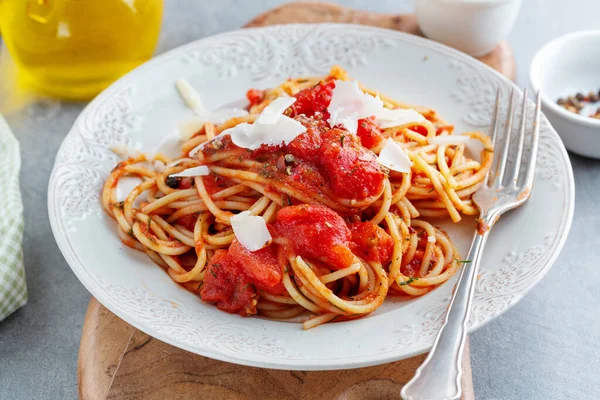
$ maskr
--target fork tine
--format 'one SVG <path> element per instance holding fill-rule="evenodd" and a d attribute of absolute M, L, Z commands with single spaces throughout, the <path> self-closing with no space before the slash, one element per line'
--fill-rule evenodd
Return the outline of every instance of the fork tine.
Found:
<path fill-rule="evenodd" d="M 495 109 L 493 114 L 491 123 L 492 129 L 490 136 L 492 147 L 494 147 L 498 129 L 498 124 L 497 124 L 499 112 L 500 110 L 500 101 L 501 91 L 500 87 L 498 87 L 496 96 Z"/>
<path fill-rule="evenodd" d="M 519 176 L 520 169 L 523 150 L 525 131 L 527 119 L 527 108 L 528 92 L 526 87 L 523 94 L 521 117 L 521 121 L 519 129 L 519 134 L 517 152 L 515 159 L 512 180 L 512 187 L 516 189 Z"/>
<path fill-rule="evenodd" d="M 500 100 L 501 93 L 501 89 L 502 88 L 498 87 L 496 97 L 495 109 L 494 110 L 491 121 L 491 130 L 490 137 L 492 145 L 492 148 L 495 148 L 495 143 L 498 131 L 498 117 L 500 112 L 501 104 L 501 98 Z M 494 172 L 492 172 L 492 167 L 487 173 L 484 182 L 488 185 L 492 185 L 494 177 Z"/>
<path fill-rule="evenodd" d="M 496 186 L 500 188 L 503 187 L 503 180 L 507 162 L 508 159 L 509 147 L 511 139 L 512 127 L 513 120 L 514 98 L 514 88 L 511 90 L 508 114 L 505 130 L 503 147 L 501 158 L 497 166 L 498 170 L 496 178 Z"/>
<path fill-rule="evenodd" d="M 539 138 L 541 106 L 541 95 L 539 89 L 536 96 L 536 105 L 534 117 L 533 131 L 531 143 L 531 152 L 523 185 L 522 184 L 523 190 L 531 189 L 534 179 L 537 156 Z"/>

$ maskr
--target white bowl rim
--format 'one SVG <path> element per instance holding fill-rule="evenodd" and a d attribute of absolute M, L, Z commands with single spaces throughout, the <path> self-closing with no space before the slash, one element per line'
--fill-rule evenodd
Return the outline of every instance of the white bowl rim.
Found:
<path fill-rule="evenodd" d="M 600 119 L 596 119 L 579 115 L 569 111 L 560 106 L 554 101 L 545 95 L 544 91 L 539 87 L 539 83 L 534 74 L 539 70 L 539 65 L 549 49 L 565 42 L 571 41 L 578 38 L 585 37 L 592 37 L 596 36 L 600 38 L 600 30 L 583 30 L 566 34 L 558 37 L 550 41 L 541 47 L 536 53 L 530 65 L 529 72 L 530 83 L 535 92 L 540 92 L 542 103 L 547 107 L 559 115 L 576 124 L 581 124 L 595 128 L 600 128 Z"/>
<path fill-rule="evenodd" d="M 237 358 L 209 351 L 199 352 L 190 346 L 184 345 L 178 341 L 156 331 L 152 328 L 139 323 L 127 322 L 161 340 L 185 350 L 206 356 L 211 358 L 243 365 L 266 368 L 300 370 L 323 370 L 356 368 L 376 365 L 399 360 L 394 356 L 374 362 L 353 362 L 346 365 L 324 366 L 317 364 L 311 364 L 298 366 L 282 365 L 281 361 L 261 362 L 252 361 L 246 358 Z M 564 158 L 567 168 L 567 177 L 568 191 L 566 200 L 569 204 L 564 217 L 564 230 L 560 232 L 559 240 L 551 251 L 551 255 L 545 262 L 545 268 L 533 284 L 520 293 L 524 295 L 530 291 L 556 261 L 565 243 L 572 224 L 575 194 L 572 167 L 563 143 L 556 149 Z M 321 24 L 321 26 L 338 26 L 348 28 L 354 28 L 385 32 L 392 32 L 399 37 L 423 44 L 429 43 L 429 47 L 438 50 L 444 50 L 456 57 L 478 65 L 482 69 L 499 78 L 518 93 L 522 93 L 515 83 L 485 64 L 459 51 L 431 40 L 400 32 L 387 29 L 349 24 L 330 24 Z M 170 50 L 158 56 L 134 70 L 138 72 L 147 69 L 149 64 L 156 63 L 156 59 L 163 59 L 169 56 L 193 47 L 197 42 L 207 40 L 214 40 L 219 37 L 252 30 L 268 30 L 282 27 L 269 27 L 249 28 L 221 33 L 196 40 Z M 55 164 L 49 183 L 48 207 L 50 214 L 50 222 L 55 239 L 61 236 L 61 226 L 56 211 L 55 196 L 51 193 L 54 189 L 53 184 L 55 172 L 57 165 Z M 83 271 L 74 269 L 71 265 L 76 265 L 72 251 L 65 242 L 56 241 L 69 265 L 82 284 L 92 293 L 93 286 L 85 276 Z M 119 83 L 123 83 L 125 79 L 133 75 L 133 71 L 121 78 L 93 100 L 90 104 L 95 105 L 109 96 Z M 117 308 L 105 295 L 97 295 L 97 299 L 113 312 L 126 320 L 126 312 Z M 476 330 L 486 323 L 490 322 L 515 305 L 519 301 L 515 301 L 506 307 L 499 313 L 469 328 L 469 332 Z M 315 26 L 318 24 L 291 24 L 287 26 Z M 426 350 L 410 353 L 407 357 L 421 354 Z M 558 137 L 556 131 L 548 124 L 552 133 Z M 77 119 L 82 118 L 83 113 Z"/>

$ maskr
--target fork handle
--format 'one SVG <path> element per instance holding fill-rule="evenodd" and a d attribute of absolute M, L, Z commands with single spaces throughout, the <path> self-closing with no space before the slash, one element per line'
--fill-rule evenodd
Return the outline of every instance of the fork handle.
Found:
<path fill-rule="evenodd" d="M 480 258 L 489 233 L 489 229 L 482 234 L 476 232 L 466 259 L 471 261 L 463 266 L 451 300 L 445 316 L 444 322 L 438 333 L 432 348 L 423 364 L 417 369 L 415 375 L 401 390 L 401 395 L 404 400 L 442 400 L 459 399 L 461 395 L 461 386 L 460 382 L 462 373 L 461 363 L 467 332 L 471 303 L 474 291 Z M 482 218 L 488 225 L 491 218 Z"/>

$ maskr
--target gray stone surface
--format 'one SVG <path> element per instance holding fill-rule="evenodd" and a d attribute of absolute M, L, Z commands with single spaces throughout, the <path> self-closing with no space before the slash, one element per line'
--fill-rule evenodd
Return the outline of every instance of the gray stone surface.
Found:
<path fill-rule="evenodd" d="M 600 337 L 600 314 L 596 310 L 600 301 L 600 278 L 598 240 L 600 233 L 600 219 L 596 213 L 596 200 L 600 193 L 600 162 L 571 155 L 576 181 L 576 207 L 572 230 L 563 252 L 547 277 L 515 307 L 471 336 L 475 391 L 478 399 L 600 399 L 600 355 L 598 344 Z M 71 271 L 57 248 L 50 229 L 46 205 L 47 183 L 58 147 L 84 104 L 64 104 L 59 107 L 42 101 L 10 116 L 9 122 L 21 144 L 23 163 L 21 178 L 25 212 L 24 254 L 29 292 L 29 304 L 0 324 L 0 399 L 73 399 L 77 397 L 77 355 L 84 314 L 90 296 Z M 528 66 L 537 48 L 554 37 L 575 30 L 599 28 L 600 1 L 524 0 L 523 8 L 509 40 L 514 50 L 518 66 L 518 84 L 528 84 Z M 237 28 L 251 18 L 282 1 L 221 0 L 216 2 L 190 0 L 166 1 L 163 30 L 159 47 L 160 52 L 208 35 Z M 346 5 L 382 12 L 404 12 L 412 9 L 411 1 L 382 0 L 378 1 L 342 1 Z"/>

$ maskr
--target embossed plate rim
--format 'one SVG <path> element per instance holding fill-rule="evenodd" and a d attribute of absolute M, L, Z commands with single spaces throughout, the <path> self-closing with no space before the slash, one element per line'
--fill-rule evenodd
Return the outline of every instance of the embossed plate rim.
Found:
<path fill-rule="evenodd" d="M 490 81 L 502 85 L 505 90 L 515 85 L 492 69 L 468 56 L 442 45 L 419 37 L 384 29 L 354 25 L 334 24 L 311 25 L 299 24 L 260 28 L 246 29 L 221 34 L 199 40 L 166 52 L 122 78 L 91 102 L 78 118 L 59 151 L 49 184 L 48 206 L 52 229 L 60 249 L 76 275 L 84 285 L 97 299 L 118 316 L 137 328 L 161 340 L 189 351 L 225 361 L 254 366 L 272 368 L 309 370 L 353 368 L 379 364 L 413 356 L 427 351 L 432 343 L 418 343 L 405 348 L 397 343 L 390 348 L 383 347 L 365 355 L 312 360 L 294 356 L 281 357 L 244 351 L 237 352 L 228 349 L 203 347 L 166 331 L 163 326 L 162 331 L 146 321 L 139 320 L 133 311 L 126 309 L 114 299 L 118 292 L 109 293 L 107 287 L 102 287 L 100 276 L 94 276 L 82 263 L 68 238 L 65 224 L 59 210 L 58 170 L 64 166 L 63 154 L 68 150 L 66 144 L 73 144 L 74 137 L 82 134 L 86 115 L 97 111 L 104 102 L 127 90 L 127 82 L 174 57 L 181 57 L 197 48 L 201 48 L 231 37 L 274 34 L 297 30 L 307 34 L 313 29 L 338 34 L 343 31 L 366 33 L 400 43 L 413 45 L 445 55 L 458 64 L 471 67 Z M 490 321 L 511 307 L 543 277 L 557 257 L 564 244 L 572 221 L 574 205 L 574 186 L 572 170 L 566 151 L 555 131 L 546 123 L 544 127 L 551 150 L 558 152 L 552 156 L 564 162 L 565 170 L 559 171 L 565 179 L 565 203 L 561 214 L 560 225 L 552 243 L 543 243 L 550 249 L 541 248 L 539 256 L 532 264 L 542 266 L 524 287 L 499 297 L 504 302 L 490 315 L 485 309 L 480 320 L 474 319 L 471 331 Z M 420 311 L 429 317 L 427 331 L 430 336 L 435 330 L 445 303 L 438 304 Z M 159 301 L 141 287 L 134 294 L 148 297 L 148 301 Z M 257 338 L 248 335 L 250 342 L 246 346 L 255 346 Z M 515 259 L 526 256 L 527 251 L 536 251 L 530 247 Z M 237 332 L 231 340 L 236 341 L 243 337 Z M 341 333 L 348 326 L 344 324 L 339 324 Z"/>

